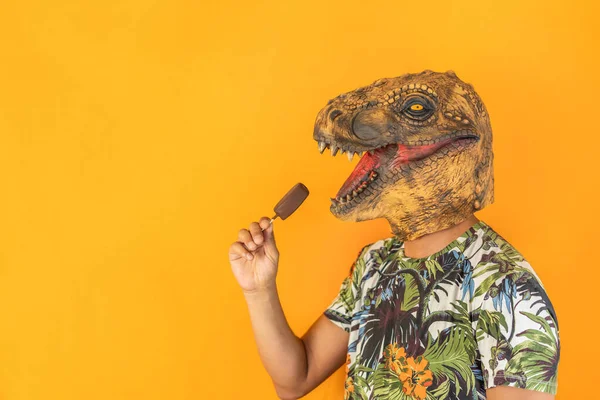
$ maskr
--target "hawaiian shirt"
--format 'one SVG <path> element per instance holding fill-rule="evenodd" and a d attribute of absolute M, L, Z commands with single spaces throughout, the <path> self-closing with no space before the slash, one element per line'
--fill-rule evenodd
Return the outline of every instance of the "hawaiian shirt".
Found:
<path fill-rule="evenodd" d="M 555 394 L 557 389 L 557 369 L 560 353 L 559 329 L 554 309 L 540 280 L 530 265 L 517 250 L 483 221 L 479 221 L 441 251 L 424 258 L 411 258 L 404 255 L 404 243 L 393 236 L 365 246 L 341 286 L 339 293 L 325 313 L 328 318 L 350 334 L 346 370 L 345 399 L 400 399 L 404 400 L 485 399 L 487 388 L 504 385 Z"/>

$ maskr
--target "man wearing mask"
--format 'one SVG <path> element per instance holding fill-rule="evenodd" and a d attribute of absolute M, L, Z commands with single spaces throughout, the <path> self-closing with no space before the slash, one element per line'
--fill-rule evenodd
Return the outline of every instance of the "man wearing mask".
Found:
<path fill-rule="evenodd" d="M 473 213 L 494 202 L 492 132 L 487 110 L 472 86 L 459 79 L 451 70 L 444 73 L 429 71 L 380 80 L 330 100 L 316 118 L 314 136 L 320 150 L 362 157 L 332 202 L 331 212 L 340 219 L 354 222 L 386 217 L 394 235 L 363 247 L 335 299 L 301 339 L 293 334 L 279 303 L 275 281 L 279 256 L 270 219 L 264 217 L 241 231 L 228 252 L 233 272 L 245 294 L 261 359 L 281 399 L 296 399 L 307 394 L 345 362 L 346 366 L 345 399 L 395 399 L 410 400 L 475 399 L 548 400 L 554 398 L 560 349 L 558 322 L 552 305 L 535 271 L 515 248 Z"/>

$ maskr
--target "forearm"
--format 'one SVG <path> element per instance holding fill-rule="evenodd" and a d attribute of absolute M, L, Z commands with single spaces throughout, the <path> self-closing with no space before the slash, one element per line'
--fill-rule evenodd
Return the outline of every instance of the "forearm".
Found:
<path fill-rule="evenodd" d="M 255 338 L 261 360 L 265 368 L 271 377 L 276 387 L 288 391 L 294 391 L 299 390 L 306 379 L 308 367 L 305 347 L 301 339 L 294 334 L 288 324 L 282 309 L 276 288 L 274 284 L 270 289 L 252 293 L 245 294 Z"/>

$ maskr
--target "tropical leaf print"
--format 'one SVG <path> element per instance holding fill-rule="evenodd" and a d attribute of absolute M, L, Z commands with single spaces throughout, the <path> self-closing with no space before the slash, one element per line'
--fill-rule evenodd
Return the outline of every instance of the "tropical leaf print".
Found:
<path fill-rule="evenodd" d="M 483 234 L 483 249 L 488 250 L 493 247 L 498 248 L 487 255 L 492 258 L 497 254 L 501 254 L 506 257 L 505 259 L 509 260 L 513 263 L 518 263 L 524 261 L 523 256 L 509 243 L 500 235 L 492 229 L 487 229 Z M 496 258 L 496 262 L 499 260 L 504 259 L 504 257 Z M 486 257 L 484 256 L 481 261 L 486 261 Z"/>
<path fill-rule="evenodd" d="M 546 319 L 536 315 L 526 312 L 520 312 L 524 315 L 540 326 L 541 330 L 531 329 L 526 330 L 517 334 L 518 337 L 524 337 L 528 339 L 516 345 L 513 350 L 504 373 L 504 378 L 508 381 L 513 377 L 517 377 L 522 378 L 523 383 L 522 387 L 529 389 L 548 392 L 552 390 L 556 385 L 556 377 L 557 367 L 560 355 L 560 345 L 558 339 L 550 325 Z M 498 383 L 503 384 L 500 380 Z"/>
<path fill-rule="evenodd" d="M 431 370 L 438 381 L 449 381 L 454 388 L 455 395 L 458 396 L 461 391 L 471 392 L 475 384 L 475 379 L 470 367 L 474 362 L 475 356 L 475 343 L 470 330 L 466 331 L 462 328 L 456 326 L 442 331 L 436 340 L 429 342 L 423 357 L 429 360 Z"/>
<path fill-rule="evenodd" d="M 350 333 L 345 391 L 345 399 L 454 400 L 484 400 L 487 386 L 507 385 L 551 393 L 556 393 L 556 373 L 560 350 L 557 319 L 551 303 L 540 281 L 524 258 L 507 242 L 481 220 L 443 250 L 424 258 L 405 257 L 403 244 L 394 237 L 379 241 L 364 247 L 326 315 Z"/>
<path fill-rule="evenodd" d="M 497 340 L 502 339 L 501 328 L 508 332 L 508 327 L 505 316 L 500 312 L 493 311 L 487 310 L 481 310 L 478 314 L 477 326 L 476 330 L 478 335 L 477 340 L 481 340 L 483 335 L 486 334 L 492 337 Z"/>
<path fill-rule="evenodd" d="M 407 288 L 406 280 L 401 272 L 393 275 L 387 275 L 382 278 L 378 287 L 370 290 L 366 298 L 368 303 L 355 317 L 360 325 L 357 340 L 361 340 L 362 344 L 365 366 L 373 368 L 376 364 L 385 344 L 395 342 L 410 343 L 414 348 L 417 340 L 417 324 L 415 315 L 416 307 L 405 310 L 402 304 Z"/>
<path fill-rule="evenodd" d="M 351 364 L 351 358 L 349 354 L 347 355 L 346 368 L 345 390 L 344 399 L 347 400 L 367 400 L 368 398 L 367 390 L 369 386 L 366 379 L 355 372 L 361 371 L 366 372 L 369 371 L 359 364 L 360 363 Z"/>
<path fill-rule="evenodd" d="M 517 291 L 525 301 L 532 299 L 531 307 L 539 307 L 536 312 L 537 316 L 544 311 L 555 317 L 555 311 L 554 310 L 546 292 L 538 280 L 533 275 L 528 272 L 524 272 L 516 282 L 517 287 Z M 551 322 L 557 322 L 556 318 Z"/>
<path fill-rule="evenodd" d="M 364 274 L 366 267 L 366 262 L 364 258 L 364 253 L 368 250 L 368 246 L 362 249 L 356 261 L 352 266 L 349 274 L 340 293 L 340 299 L 345 308 L 346 312 L 351 312 L 357 299 L 356 297 L 360 290 L 361 279 Z"/>

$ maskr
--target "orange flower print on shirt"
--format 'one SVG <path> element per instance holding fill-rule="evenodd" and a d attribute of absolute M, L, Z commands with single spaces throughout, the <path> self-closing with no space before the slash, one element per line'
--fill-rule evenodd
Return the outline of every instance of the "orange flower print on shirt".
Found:
<path fill-rule="evenodd" d="M 346 363 L 346 374 L 345 389 L 344 400 L 349 400 L 351 396 L 354 391 L 354 386 L 352 377 L 348 376 L 350 367 L 351 359 L 350 354 L 347 354 Z"/>
<path fill-rule="evenodd" d="M 404 366 L 406 362 L 406 353 L 404 347 L 398 347 L 396 343 L 386 346 L 384 354 L 385 359 L 386 363 L 386 367 L 394 372 L 394 373 L 399 374 Z"/>
<path fill-rule="evenodd" d="M 351 396 L 354 391 L 353 379 L 351 377 L 347 377 L 345 384 L 345 389 L 344 400 L 346 400 L 350 399 Z"/>
<path fill-rule="evenodd" d="M 432 373 L 428 368 L 429 362 L 421 356 L 416 357 L 418 358 L 409 357 L 406 359 L 406 363 L 399 375 L 399 379 L 401 380 L 403 385 L 402 389 L 405 394 L 410 396 L 414 399 L 422 400 L 426 398 L 427 387 L 432 386 Z"/>

